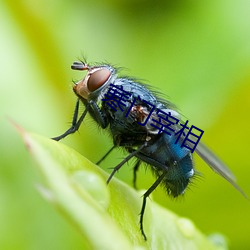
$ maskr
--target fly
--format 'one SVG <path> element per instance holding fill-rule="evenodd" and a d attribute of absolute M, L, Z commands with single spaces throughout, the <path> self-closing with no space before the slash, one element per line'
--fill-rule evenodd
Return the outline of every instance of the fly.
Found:
<path fill-rule="evenodd" d="M 159 184 L 163 185 L 170 196 L 175 197 L 183 194 L 195 173 L 192 155 L 194 151 L 216 172 L 228 181 L 241 193 L 246 196 L 237 184 L 234 176 L 224 163 L 219 160 L 206 146 L 199 141 L 204 132 L 193 125 L 191 128 L 197 129 L 198 133 L 185 131 L 190 128 L 181 121 L 181 117 L 172 103 L 158 97 L 157 94 L 150 90 L 148 86 L 127 77 L 119 77 L 115 68 L 107 64 L 91 66 L 84 62 L 74 62 L 71 68 L 75 70 L 87 71 L 87 75 L 73 86 L 73 90 L 77 97 L 77 100 L 71 127 L 63 134 L 52 139 L 58 141 L 78 130 L 88 112 L 98 125 L 103 129 L 108 129 L 113 139 L 113 146 L 98 163 L 98 164 L 108 156 L 114 148 L 119 147 L 125 148 L 128 154 L 121 163 L 115 166 L 107 181 L 108 184 L 116 172 L 127 162 L 132 158 L 137 158 L 134 168 L 134 177 L 133 182 L 135 187 L 136 177 L 136 173 L 141 164 L 144 163 L 148 165 L 156 176 L 156 180 L 144 194 L 140 215 L 140 229 L 145 240 L 146 236 L 143 226 L 143 218 L 146 206 L 147 197 L 152 193 Z M 79 109 L 80 101 L 85 107 L 84 111 L 79 117 Z M 189 133 L 190 137 L 186 139 Z"/>

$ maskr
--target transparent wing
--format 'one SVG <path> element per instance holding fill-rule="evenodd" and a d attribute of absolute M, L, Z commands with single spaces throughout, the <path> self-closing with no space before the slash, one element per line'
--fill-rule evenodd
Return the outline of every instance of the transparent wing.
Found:
<path fill-rule="evenodd" d="M 247 195 L 245 194 L 241 188 L 237 185 L 235 176 L 233 174 L 225 164 L 209 149 L 203 144 L 200 141 L 199 144 L 197 146 L 195 151 L 214 171 L 220 175 L 230 183 L 244 196 L 248 199 Z"/>

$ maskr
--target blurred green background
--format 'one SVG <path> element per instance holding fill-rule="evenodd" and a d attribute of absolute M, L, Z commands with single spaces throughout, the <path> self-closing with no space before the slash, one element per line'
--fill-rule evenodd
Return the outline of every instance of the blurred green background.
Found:
<path fill-rule="evenodd" d="M 163 93 L 178 106 L 182 114 L 194 125 L 205 131 L 202 140 L 228 164 L 237 177 L 239 184 L 250 197 L 249 174 L 249 150 L 250 70 L 250 0 L 172 1 L 159 1 L 133 0 L 79 1 L 39 0 L 35 1 L 0 1 L 0 174 L 0 249 L 81 249 L 82 237 L 57 211 L 40 196 L 34 187 L 39 181 L 39 176 L 18 134 L 8 120 L 8 116 L 26 129 L 50 137 L 59 135 L 69 127 L 76 99 L 72 91 L 72 81 L 82 78 L 82 73 L 70 70 L 71 63 L 84 54 L 90 62 L 107 61 L 118 66 L 125 66 L 124 74 L 144 79 Z M 184 197 L 175 201 L 166 196 L 161 187 L 152 195 L 156 201 L 182 216 L 190 218 L 206 235 L 217 231 L 227 236 L 230 243 L 230 249 L 250 249 L 250 202 L 245 199 L 229 184 L 213 172 L 197 157 L 196 166 L 203 177 L 196 179 Z M 105 132 L 98 130 L 89 117 L 81 127 L 80 131 L 62 141 L 95 162 L 110 148 L 112 142 Z M 149 170 L 142 168 L 139 173 L 138 187 L 146 189 L 154 180 Z M 124 152 L 117 150 L 101 165 L 108 171 L 124 157 Z M 119 170 L 117 177 L 130 184 L 132 183 L 132 163 Z"/>

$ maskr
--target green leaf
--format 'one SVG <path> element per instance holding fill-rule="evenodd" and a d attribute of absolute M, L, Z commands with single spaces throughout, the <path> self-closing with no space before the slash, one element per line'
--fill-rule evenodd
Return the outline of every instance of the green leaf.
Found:
<path fill-rule="evenodd" d="M 141 207 L 142 201 L 141 197 L 143 193 L 135 190 L 113 177 L 109 185 L 106 185 L 108 174 L 85 158 L 74 150 L 60 143 L 44 137 L 23 131 L 19 128 L 25 143 L 30 153 L 35 160 L 44 177 L 46 188 L 43 186 L 39 186 L 39 190 L 48 201 L 54 204 L 57 209 L 80 231 L 84 239 L 85 245 L 82 249 L 109 249 L 107 250 L 151 249 L 226 249 L 225 244 L 214 245 L 206 236 L 201 233 L 189 219 L 182 218 L 156 204 L 152 199 L 148 199 L 144 220 L 144 227 L 148 240 L 144 241 L 139 228 L 139 214 Z"/>

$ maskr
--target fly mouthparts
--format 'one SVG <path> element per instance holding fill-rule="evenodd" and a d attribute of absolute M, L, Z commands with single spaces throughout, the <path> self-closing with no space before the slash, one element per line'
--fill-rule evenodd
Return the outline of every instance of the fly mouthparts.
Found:
<path fill-rule="evenodd" d="M 72 66 L 71 64 L 71 69 L 76 70 L 88 70 L 89 68 L 90 67 L 86 64 L 82 62 L 74 61 L 76 62 L 73 62 Z"/>

